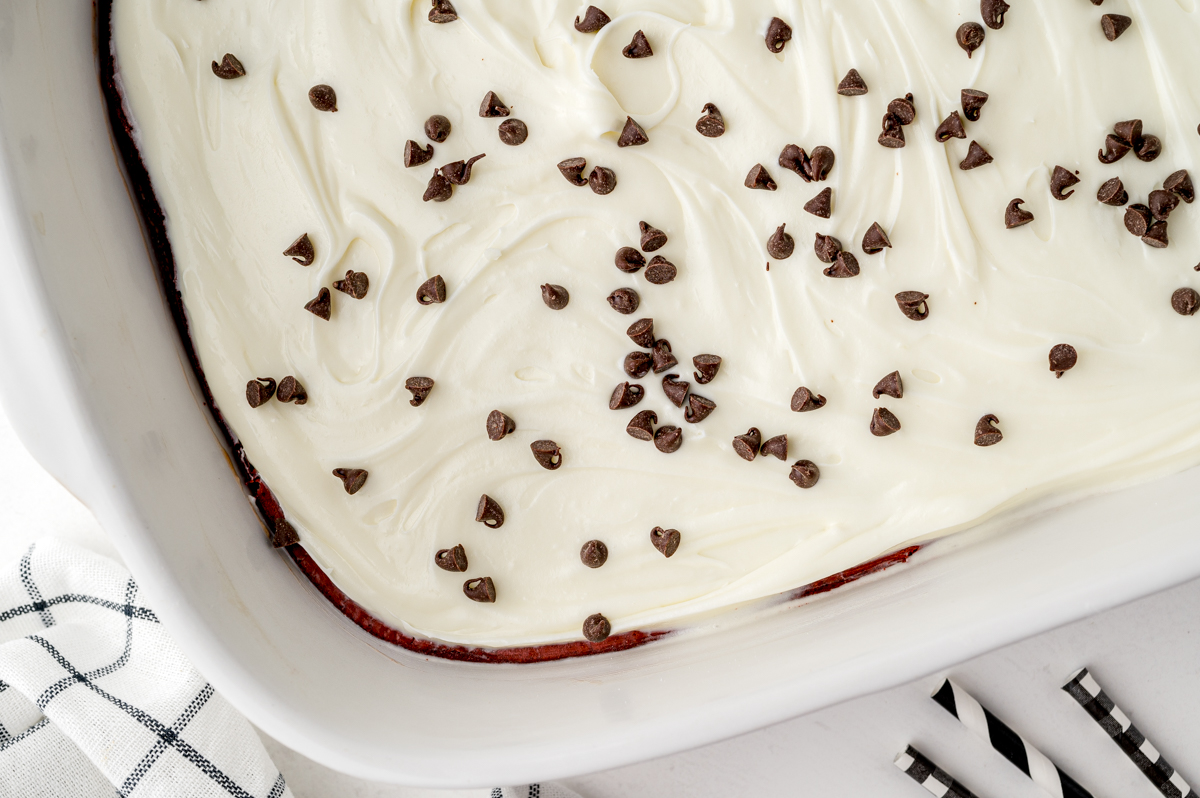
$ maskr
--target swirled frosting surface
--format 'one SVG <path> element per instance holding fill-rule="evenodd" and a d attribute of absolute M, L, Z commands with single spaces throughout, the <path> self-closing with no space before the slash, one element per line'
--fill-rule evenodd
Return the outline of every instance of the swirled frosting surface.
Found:
<path fill-rule="evenodd" d="M 458 21 L 431 25 L 426 2 L 383 0 L 115 0 L 112 41 L 136 140 L 165 212 L 193 340 L 218 406 L 314 556 L 343 590 L 390 625 L 437 640 L 492 647 L 579 639 L 584 617 L 603 612 L 616 631 L 672 627 L 695 615 L 789 589 L 860 563 L 913 539 L 957 530 L 1033 497 L 1073 495 L 1184 468 L 1200 460 L 1200 319 L 1172 312 L 1172 291 L 1200 284 L 1196 206 L 1181 205 L 1170 218 L 1170 247 L 1154 250 L 1124 230 L 1121 210 L 1096 201 L 1099 184 L 1119 175 L 1135 203 L 1200 154 L 1200 74 L 1190 62 L 1200 29 L 1195 0 L 1124 0 L 1097 8 L 1082 0 L 1021 0 L 970 59 L 954 40 L 960 23 L 979 20 L 979 3 L 962 0 L 605 0 L 612 22 L 593 36 L 572 28 L 584 6 L 545 0 L 456 0 Z M 681 377 L 718 407 L 702 424 L 688 424 L 651 374 L 640 406 L 614 413 L 607 404 L 632 345 L 624 329 L 644 315 L 674 347 Z M 679 278 L 661 287 L 613 268 L 617 248 L 637 245 L 640 219 L 663 229 Z M 1096 155 L 1115 122 L 1135 117 L 1164 142 L 1161 158 L 1102 165 Z M 838 159 L 827 183 L 808 184 L 775 164 L 787 144 L 832 147 Z M 667 456 L 624 432 L 631 416 L 647 408 L 685 431 L 682 449 Z M 421 201 L 434 167 L 485 152 L 469 181 L 445 204 Z M 307 405 L 246 404 L 247 379 L 293 375 L 308 389 Z M 406 170 L 401 153 L 432 113 L 448 116 L 454 130 L 429 163 Z M 991 97 L 964 140 L 936 143 L 933 132 L 970 87 Z M 567 183 L 554 164 L 574 155 L 616 171 L 618 188 L 605 197 Z M 815 233 L 836 235 L 862 264 L 859 277 L 830 280 L 811 250 Z M 902 150 L 876 143 L 888 101 L 912 92 L 918 113 Z M 492 89 L 530 129 L 522 146 L 506 146 L 477 108 Z M 731 440 L 751 427 L 790 438 L 789 460 L 737 458 Z M 334 291 L 329 322 L 303 306 L 348 269 L 367 273 L 371 290 L 361 301 Z M 702 138 L 694 126 L 706 102 L 718 105 L 729 128 L 722 138 Z M 784 222 L 798 243 L 791 259 L 769 262 L 764 242 Z M 907 320 L 892 297 L 908 289 L 929 294 L 929 319 Z M 558 442 L 565 462 L 557 472 L 540 468 L 528 445 L 539 438 Z M 1055 380 L 1046 355 L 1059 342 L 1077 347 L 1079 366 Z M 704 352 L 725 358 L 712 384 L 695 386 L 689 361 Z M 790 462 L 803 458 L 820 465 L 820 484 L 803 491 L 788 480 Z M 1048 180 L 1056 164 L 1080 175 L 1075 196 L 1052 200 Z M 781 55 L 767 52 L 763 32 L 776 14 L 795 30 Z M 634 317 L 613 312 L 605 297 L 617 287 L 636 288 L 643 302 Z M 496 531 L 473 520 L 482 493 L 502 504 L 508 520 Z M 873 409 L 883 405 L 901 419 L 901 432 L 881 439 L 867 429 Z M 280 253 L 304 231 L 315 244 L 316 262 L 306 269 Z M 448 301 L 425 308 L 413 295 L 435 273 L 448 283 Z M 653 526 L 679 529 L 683 544 L 668 560 L 649 543 Z M 518 429 L 500 442 L 489 441 L 484 422 L 493 408 L 511 415 Z M 1005 438 L 987 449 L 973 445 L 975 422 L 993 413 Z M 788 401 L 801 384 L 829 399 L 824 409 L 798 415 Z M 866 256 L 859 243 L 873 221 L 889 232 L 894 248 Z M 1100 13 L 1127 13 L 1134 25 L 1113 43 L 1101 35 Z M 433 553 L 463 543 L 468 573 L 439 570 Z M 580 563 L 580 546 L 595 538 L 607 543 L 608 563 L 595 571 Z M 314 83 L 336 89 L 338 113 L 319 113 L 306 98 Z M 492 576 L 495 604 L 467 600 L 463 579 Z M 437 381 L 426 403 L 412 408 L 403 383 L 415 375 Z M 742 182 L 756 162 L 767 166 L 780 190 L 750 191 Z M 873 385 L 892 370 L 904 379 L 904 398 L 872 398 Z M 834 89 L 850 67 L 863 74 L 869 94 L 842 98 Z M 332 468 L 367 468 L 367 486 L 348 496 Z M 616 147 L 627 114 L 648 132 L 648 145 Z M 834 190 L 831 220 L 801 209 L 825 185 Z M 974 139 L 996 160 L 970 172 L 957 167 Z M 542 304 L 540 284 L 567 287 L 571 303 L 557 312 Z M 1036 221 L 1009 231 L 1003 212 L 1019 196 Z M 247 75 L 221 81 L 209 66 L 231 52 Z M 620 52 L 643 29 L 655 55 L 634 61 Z"/>

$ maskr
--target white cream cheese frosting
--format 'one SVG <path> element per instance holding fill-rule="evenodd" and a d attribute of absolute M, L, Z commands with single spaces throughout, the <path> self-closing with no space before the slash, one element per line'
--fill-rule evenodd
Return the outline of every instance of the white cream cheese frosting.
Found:
<path fill-rule="evenodd" d="M 615 631 L 674 628 L 691 616 L 798 587 L 919 538 L 955 531 L 1034 497 L 1075 495 L 1187 467 L 1200 460 L 1200 319 L 1172 311 L 1172 291 L 1200 286 L 1197 206 L 1181 205 L 1169 219 L 1170 247 L 1153 250 L 1123 228 L 1123 210 L 1097 202 L 1097 187 L 1118 175 L 1137 203 L 1174 171 L 1200 164 L 1200 73 L 1190 64 L 1200 28 L 1195 0 L 1019 0 L 970 59 L 954 40 L 960 24 L 981 19 L 971 0 L 604 0 L 611 22 L 597 34 L 578 33 L 571 23 L 587 6 L 543 0 L 455 0 L 458 21 L 433 25 L 421 0 L 298 0 L 294 2 L 114 0 L 113 47 L 137 142 L 165 213 L 192 337 L 219 408 L 314 557 L 341 589 L 385 622 L 411 634 L 476 646 L 528 645 L 579 639 L 584 618 L 603 612 Z M 624 329 L 647 316 L 681 361 L 677 373 L 718 407 L 703 423 L 688 424 L 651 373 L 640 406 L 613 412 L 607 405 L 632 345 Z M 659 286 L 613 267 L 616 250 L 637 245 L 639 220 L 665 230 L 678 279 Z M 1115 122 L 1136 118 L 1164 142 L 1161 158 L 1102 165 L 1096 155 Z M 827 183 L 808 184 L 776 164 L 787 143 L 832 147 L 838 159 Z M 633 414 L 648 409 L 685 433 L 681 450 L 667 455 L 625 433 Z M 247 379 L 296 375 L 310 396 L 306 405 L 246 404 Z M 991 94 L 978 122 L 965 122 L 968 139 L 936 143 L 933 132 L 969 87 Z M 554 165 L 575 155 L 616 171 L 618 188 L 605 197 L 566 182 Z M 453 131 L 427 164 L 406 170 L 401 153 L 433 113 L 449 117 Z M 811 248 L 815 233 L 837 236 L 862 266 L 853 279 L 828 279 Z M 876 143 L 888 101 L 912 92 L 918 113 L 901 150 Z M 421 201 L 434 167 L 487 153 L 447 203 Z M 491 90 L 530 128 L 525 144 L 507 147 L 477 109 Z M 751 427 L 790 438 L 789 460 L 738 458 L 731 441 Z M 361 301 L 334 290 L 329 322 L 303 306 L 349 269 L 367 273 L 371 289 Z M 1062 342 L 1078 349 L 1078 365 L 1058 380 L 1048 369 L 1048 350 Z M 550 438 L 562 447 L 564 466 L 548 472 L 532 458 L 529 443 Z M 929 294 L 929 319 L 905 319 L 893 295 L 910 290 Z M 1068 201 L 1051 199 L 1048 177 L 1059 164 L 1082 179 Z M 797 243 L 791 259 L 770 260 L 764 243 L 783 222 Z M 714 382 L 696 386 L 689 361 L 707 352 L 725 359 Z M 728 131 L 705 139 L 694 127 L 706 102 L 720 107 Z M 316 246 L 316 263 L 306 269 L 280 253 L 305 231 Z M 463 544 L 470 566 L 462 575 L 435 567 L 435 551 Z M 507 521 L 496 531 L 473 520 L 483 493 L 502 505 Z M 781 54 L 768 53 L 763 35 L 775 15 L 795 31 Z M 972 443 L 978 419 L 996 414 L 1004 441 L 985 449 Z M 821 482 L 803 491 L 787 478 L 793 460 L 818 463 Z M 434 274 L 449 286 L 445 304 L 420 306 L 414 292 Z M 669 560 L 649 543 L 653 526 L 679 529 L 682 543 Z M 828 398 L 822 410 L 794 414 L 788 401 L 800 385 Z M 867 256 L 859 243 L 873 221 L 888 231 L 894 248 Z M 867 428 L 876 406 L 897 415 L 903 429 L 882 439 Z M 638 313 L 620 316 L 605 301 L 620 286 L 641 294 Z M 594 571 L 580 563 L 580 546 L 596 538 L 608 546 L 608 563 Z M 1134 24 L 1113 43 L 1101 35 L 1101 13 L 1128 14 Z M 517 431 L 495 443 L 484 425 L 495 408 L 514 418 Z M 492 577 L 494 605 L 464 597 L 464 578 Z M 306 97 L 316 83 L 334 87 L 339 111 L 322 114 Z M 872 398 L 872 386 L 893 370 L 903 377 L 904 398 Z M 412 408 L 404 381 L 418 375 L 437 381 L 425 404 Z M 808 215 L 801 207 L 827 185 L 833 192 L 832 219 Z M 747 190 L 742 181 L 757 162 L 773 175 L 779 191 Z M 332 468 L 367 468 L 366 487 L 348 496 Z M 835 86 L 854 67 L 870 87 L 866 96 L 839 97 Z M 996 160 L 970 172 L 957 167 L 974 139 Z M 642 124 L 648 144 L 617 148 L 626 115 Z M 1006 230 L 1003 211 L 1018 196 L 1036 221 Z M 557 312 L 542 303 L 541 283 L 567 287 L 571 303 Z M 620 51 L 643 29 L 655 55 L 627 60 Z M 247 75 L 223 81 L 210 68 L 231 52 Z"/>

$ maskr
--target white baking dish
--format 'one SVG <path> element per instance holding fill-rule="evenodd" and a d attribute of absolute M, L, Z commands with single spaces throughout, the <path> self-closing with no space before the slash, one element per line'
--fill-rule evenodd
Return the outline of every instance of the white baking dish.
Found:
<path fill-rule="evenodd" d="M 95 511 L 183 649 L 224 695 L 271 735 L 326 765 L 367 778 L 447 788 L 525 782 L 603 769 L 704 744 L 923 675 L 1027 635 L 1200 575 L 1200 471 L 1195 470 L 1051 511 L 1000 520 L 923 550 L 911 563 L 796 606 L 746 608 L 712 619 L 708 629 L 683 633 L 629 652 L 529 666 L 468 665 L 417 656 L 374 640 L 345 619 L 301 577 L 286 556 L 270 549 L 205 407 L 168 312 L 113 148 L 98 83 L 92 4 L 83 0 L 0 2 L 0 244 L 6 278 L 0 296 L 0 389 L 15 426 L 39 460 Z"/>

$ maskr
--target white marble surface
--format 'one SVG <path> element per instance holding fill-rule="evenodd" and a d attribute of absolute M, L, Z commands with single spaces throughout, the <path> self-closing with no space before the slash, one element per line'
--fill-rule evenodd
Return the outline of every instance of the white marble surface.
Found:
<path fill-rule="evenodd" d="M 1089 665 L 1104 687 L 1191 784 L 1200 783 L 1200 629 L 1200 585 L 1197 581 L 988 654 L 950 670 L 955 679 L 1098 797 L 1151 798 L 1159 794 L 1059 686 L 1075 667 Z M 586 798 L 746 796 L 819 796 L 861 794 L 884 798 L 917 798 L 928 794 L 892 766 L 893 756 L 911 742 L 981 797 L 1044 798 L 1044 794 L 927 697 L 944 673 L 709 747 L 658 760 L 570 780 L 567 784 Z M 91 514 L 31 459 L 0 412 L 0 560 L 7 563 L 42 535 L 56 535 L 112 556 L 117 555 Z M 481 791 L 444 792 L 408 789 L 366 782 L 336 773 L 265 737 L 267 746 L 298 798 L 360 798 L 481 796 Z"/>

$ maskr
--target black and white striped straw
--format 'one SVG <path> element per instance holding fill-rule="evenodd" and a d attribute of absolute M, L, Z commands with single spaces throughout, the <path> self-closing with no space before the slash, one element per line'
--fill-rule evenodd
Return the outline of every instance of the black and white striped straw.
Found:
<path fill-rule="evenodd" d="M 976 798 L 969 790 L 959 783 L 910 745 L 905 751 L 896 757 L 894 764 L 938 798 Z"/>
<path fill-rule="evenodd" d="M 1055 798 L 1093 798 L 1090 794 L 1039 751 L 1000 720 L 959 686 L 947 679 L 932 698 L 972 732 L 986 741 L 1000 754 L 1033 780 L 1040 787 Z"/>
<path fill-rule="evenodd" d="M 1063 688 L 1068 693 L 1081 705 L 1159 790 L 1166 798 L 1197 798 L 1197 794 L 1111 700 L 1085 668 L 1075 673 Z"/>

